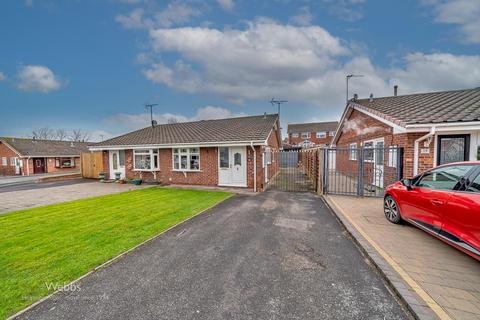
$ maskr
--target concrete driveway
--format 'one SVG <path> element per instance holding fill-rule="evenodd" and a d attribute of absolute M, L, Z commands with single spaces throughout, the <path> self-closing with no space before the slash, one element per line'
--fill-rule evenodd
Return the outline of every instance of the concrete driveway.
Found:
<path fill-rule="evenodd" d="M 81 179 L 63 181 L 45 182 L 14 185 L 5 186 L 0 188 L 0 214 L 6 212 L 24 209 L 51 204 L 56 203 L 63 202 L 121 192 L 145 187 L 144 185 L 140 186 L 136 186 L 129 184 L 122 185 L 114 183 L 101 183 L 97 181 Z"/>
<path fill-rule="evenodd" d="M 398 303 L 340 226 L 336 219 L 320 199 L 310 194 L 296 194 L 271 191 L 255 195 L 238 195 L 222 203 L 213 209 L 170 231 L 84 279 L 79 283 L 80 291 L 59 293 L 25 313 L 20 317 L 32 319 L 403 319 L 410 317 Z"/>

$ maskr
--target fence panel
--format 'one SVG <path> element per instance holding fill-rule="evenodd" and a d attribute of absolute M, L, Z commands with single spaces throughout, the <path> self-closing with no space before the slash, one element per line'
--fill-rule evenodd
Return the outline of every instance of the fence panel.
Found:
<path fill-rule="evenodd" d="M 323 192 L 331 194 L 367 196 L 380 197 L 384 195 L 384 191 L 387 186 L 399 180 L 403 177 L 403 149 L 396 147 L 364 147 L 360 148 L 328 148 L 324 149 L 325 157 L 324 165 Z"/>

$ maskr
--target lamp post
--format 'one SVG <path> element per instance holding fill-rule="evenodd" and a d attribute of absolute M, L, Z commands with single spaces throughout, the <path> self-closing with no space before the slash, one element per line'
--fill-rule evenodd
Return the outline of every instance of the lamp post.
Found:
<path fill-rule="evenodd" d="M 348 105 L 349 89 L 349 79 L 355 77 L 363 77 L 363 75 L 360 75 L 350 74 L 346 76 L 346 102 Z"/>

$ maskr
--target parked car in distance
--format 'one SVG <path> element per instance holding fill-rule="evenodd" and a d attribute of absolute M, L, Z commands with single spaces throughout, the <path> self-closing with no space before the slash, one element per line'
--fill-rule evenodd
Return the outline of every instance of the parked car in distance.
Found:
<path fill-rule="evenodd" d="M 462 162 L 446 164 L 427 171 L 411 179 L 405 179 L 387 187 L 384 199 L 384 212 L 387 219 L 393 223 L 399 223 L 404 220 L 422 229 L 480 261 L 480 161 L 475 162 Z"/>

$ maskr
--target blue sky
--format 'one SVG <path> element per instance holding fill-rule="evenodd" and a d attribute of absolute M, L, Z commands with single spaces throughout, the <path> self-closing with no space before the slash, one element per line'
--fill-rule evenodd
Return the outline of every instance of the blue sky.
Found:
<path fill-rule="evenodd" d="M 229 0 L 207 1 L 97 0 L 93 1 L 7 0 L 0 3 L 0 106 L 3 118 L 0 135 L 29 136 L 34 129 L 47 126 L 53 129 L 82 129 L 94 139 L 105 138 L 148 125 L 148 116 L 143 106 L 146 102 L 157 103 L 155 118 L 161 123 L 173 118 L 182 121 L 271 112 L 277 110 L 267 102 L 273 97 L 289 101 L 282 109 L 283 128 L 289 122 L 325 121 L 338 119 L 344 107 L 346 73 L 361 73 L 366 77 L 351 80 L 351 91 L 365 97 L 372 93 L 376 96 L 392 95 L 394 84 L 398 84 L 400 94 L 474 87 L 480 87 L 480 0 L 429 0 L 387 1 L 361 0 L 290 0 L 263 1 Z"/>

